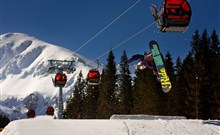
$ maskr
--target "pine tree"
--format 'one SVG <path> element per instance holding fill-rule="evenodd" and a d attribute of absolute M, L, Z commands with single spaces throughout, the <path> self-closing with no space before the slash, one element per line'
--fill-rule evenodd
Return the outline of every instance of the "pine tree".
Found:
<path fill-rule="evenodd" d="M 219 89 L 220 85 L 220 71 L 219 73 L 220 65 L 220 44 L 218 36 L 215 30 L 214 29 L 211 36 L 210 45 L 211 51 L 211 55 L 209 60 L 211 61 L 210 66 L 211 66 L 210 75 L 210 81 L 212 82 L 210 88 L 212 90 L 210 95 L 211 97 L 211 99 L 210 104 L 211 104 L 210 108 L 211 112 L 210 117 L 212 119 L 220 119 L 220 93 Z"/>
<path fill-rule="evenodd" d="M 192 49 L 191 52 L 192 53 L 191 58 L 187 57 L 185 61 L 185 64 L 183 64 L 183 68 L 184 78 L 186 78 L 187 82 L 185 85 L 187 97 L 186 100 L 187 112 L 186 114 L 188 118 L 194 118 L 207 119 L 214 118 L 219 106 L 216 103 L 218 102 L 218 98 L 215 96 L 220 94 L 217 92 L 216 94 L 216 92 L 219 87 L 219 73 L 218 71 L 220 66 L 219 65 L 218 55 L 219 49 L 219 41 L 218 36 L 217 36 L 215 31 L 214 30 L 210 40 L 206 30 L 204 30 L 201 37 L 199 36 L 198 31 L 195 32 L 191 44 Z M 192 72 L 190 74 L 189 70 L 192 66 L 194 72 Z M 193 108 L 192 104 L 196 104 Z M 189 86 L 188 88 L 186 87 Z"/>
<path fill-rule="evenodd" d="M 155 77 L 150 69 L 145 69 L 147 70 L 137 70 L 136 72 L 136 76 L 134 80 L 133 97 L 133 109 L 132 113 L 137 114 L 143 114 L 158 115 L 160 112 L 161 111 L 165 110 L 164 106 L 160 104 L 159 100 L 161 101 L 158 93 L 163 93 L 160 86 L 159 82 L 156 81 L 156 77 Z M 162 108 L 164 109 L 161 109 Z"/>
<path fill-rule="evenodd" d="M 84 109 L 84 118 L 89 119 L 95 119 L 97 114 L 98 99 L 99 95 L 99 85 L 94 85 L 96 86 L 89 85 L 86 90 L 86 95 L 84 99 L 85 108 Z"/>
<path fill-rule="evenodd" d="M 144 108 L 145 106 L 144 102 L 145 94 L 144 95 L 145 91 L 146 87 L 147 87 L 146 83 L 143 82 L 146 82 L 146 78 L 145 73 L 146 75 L 146 71 L 140 70 L 136 70 L 136 75 L 134 79 L 133 97 L 133 109 L 132 113 L 137 114 L 143 114 L 144 112 Z"/>
<path fill-rule="evenodd" d="M 169 77 L 172 84 L 172 90 L 168 93 L 167 94 L 168 98 L 167 96 L 167 107 L 169 111 L 168 110 L 168 115 L 178 115 L 178 109 L 177 105 L 178 107 L 177 96 L 179 91 L 178 90 L 176 84 L 176 77 L 174 73 L 174 65 L 173 61 L 171 57 L 171 55 L 168 51 L 165 58 L 165 67 L 167 71 L 167 73 Z"/>
<path fill-rule="evenodd" d="M 9 118 L 5 117 L 7 116 L 0 115 L 0 128 L 3 128 L 9 124 L 10 122 Z"/>
<path fill-rule="evenodd" d="M 176 77 L 176 96 L 177 98 L 175 102 L 177 102 L 177 112 L 178 110 L 177 115 L 181 116 L 185 116 L 186 115 L 184 109 L 185 111 L 186 103 L 185 105 L 186 97 L 186 93 L 184 88 L 186 83 L 186 82 L 183 76 L 183 64 L 179 56 L 176 61 L 175 71 Z"/>
<path fill-rule="evenodd" d="M 209 58 L 210 56 L 209 39 L 207 35 L 207 31 L 205 29 L 201 37 L 201 39 L 199 35 L 197 30 L 193 36 L 193 41 L 191 42 L 192 50 L 191 49 L 192 54 L 192 58 L 193 62 L 190 64 L 189 62 L 188 64 L 194 66 L 193 72 L 194 71 L 196 72 L 191 73 L 191 76 L 189 74 L 190 73 L 184 73 L 186 74 L 190 76 L 190 78 L 192 79 L 188 79 L 189 77 L 187 76 L 184 77 L 188 78 L 186 79 L 191 80 L 192 81 L 188 81 L 189 86 L 191 86 L 189 90 L 186 91 L 188 92 L 187 94 L 191 93 L 191 94 L 195 96 L 195 114 L 194 118 L 207 119 L 210 117 L 210 88 L 209 90 L 210 84 L 210 78 L 209 74 L 210 66 L 210 61 L 206 58 L 208 57 Z M 192 93 L 192 92 L 196 92 L 193 94 Z M 192 63 L 193 63 L 195 64 L 193 65 Z M 191 78 L 191 77 L 192 76 L 194 77 Z M 189 116 L 192 117 L 192 116 L 193 115 Z M 187 66 L 186 64 L 185 67 Z"/>
<path fill-rule="evenodd" d="M 186 108 L 185 113 L 187 118 L 198 118 L 199 116 L 199 106 L 200 98 L 199 100 L 200 91 L 199 91 L 201 87 L 199 79 L 199 70 L 197 69 L 200 69 L 198 62 L 199 52 L 200 37 L 198 31 L 199 30 L 196 30 L 192 38 L 191 47 L 192 47 L 191 51 L 187 56 L 183 62 L 183 79 L 185 79 L 184 83 L 185 87 L 184 88 L 186 92 L 186 99 L 185 104 L 186 102 Z"/>
<path fill-rule="evenodd" d="M 74 87 L 75 87 L 75 90 L 73 91 L 73 95 L 71 96 L 70 97 L 67 101 L 67 106 L 65 112 L 65 116 L 66 118 L 70 118 L 74 119 L 77 118 L 81 117 L 79 118 L 84 118 L 84 101 L 85 93 L 86 83 L 84 79 L 83 78 L 82 72 L 80 72 L 78 76 L 78 78 L 76 83 Z"/>
<path fill-rule="evenodd" d="M 204 119 L 209 119 L 210 117 L 210 97 L 211 99 L 210 92 L 211 92 L 210 85 L 211 81 L 210 80 L 210 76 L 209 71 L 211 70 L 210 61 L 208 58 L 210 58 L 210 41 L 206 31 L 205 29 L 201 37 L 198 50 L 198 54 L 196 59 L 196 63 L 197 67 L 200 67 L 196 70 L 198 70 L 198 77 L 199 83 L 201 86 L 199 90 L 199 100 L 200 98 L 199 107 L 199 118 Z"/>
<path fill-rule="evenodd" d="M 196 30 L 193 35 L 191 43 L 191 49 L 192 47 L 191 51 L 192 55 L 196 58 L 197 56 L 199 45 L 200 40 L 200 36 L 198 30 Z"/>
<path fill-rule="evenodd" d="M 98 108 L 97 117 L 100 118 L 105 118 L 109 119 L 115 112 L 116 100 L 116 81 L 117 77 L 116 72 L 116 65 L 114 60 L 115 58 L 113 53 L 112 50 L 109 53 L 108 60 L 107 58 L 107 63 L 106 67 L 102 76 L 102 79 L 100 85 L 100 94 L 98 102 Z"/>
<path fill-rule="evenodd" d="M 129 66 L 127 62 L 128 59 L 127 58 L 126 52 L 124 51 L 122 56 L 121 59 L 119 72 L 120 72 L 118 80 L 119 87 L 118 89 L 119 95 L 117 96 L 119 101 L 119 111 L 118 113 L 126 114 L 130 114 L 133 107 L 132 108 L 133 103 L 132 94 L 132 86 L 131 82 L 132 80 L 130 74 Z"/>
<path fill-rule="evenodd" d="M 191 71 L 195 70 L 195 69 L 194 65 L 195 65 L 193 60 L 192 53 L 189 53 L 185 59 L 184 58 L 183 65 L 183 78 L 184 82 L 183 83 L 184 87 L 184 91 L 186 91 L 186 98 L 185 102 L 186 106 L 185 109 L 185 113 L 187 118 L 196 118 L 198 114 L 198 85 L 197 78 L 195 78 L 196 74 L 197 73 Z"/>
<path fill-rule="evenodd" d="M 101 80 L 99 88 L 99 95 L 98 102 L 97 113 L 96 117 L 100 119 L 106 119 L 108 114 L 108 116 L 111 115 L 107 113 L 109 113 L 107 108 L 108 104 L 106 99 L 107 95 L 105 87 L 106 87 L 105 84 L 106 86 L 105 82 L 107 81 L 107 77 L 106 79 L 105 74 L 106 74 L 104 68 L 101 75 Z"/>

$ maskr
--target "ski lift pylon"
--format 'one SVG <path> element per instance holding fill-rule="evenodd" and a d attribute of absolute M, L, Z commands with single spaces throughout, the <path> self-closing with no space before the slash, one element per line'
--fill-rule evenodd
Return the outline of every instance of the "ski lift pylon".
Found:
<path fill-rule="evenodd" d="M 51 73 L 56 73 L 55 78 L 52 78 L 53 85 L 56 87 L 64 87 L 67 81 L 67 76 L 63 73 L 66 72 L 68 74 L 73 73 L 76 69 L 72 66 L 75 66 L 72 64 L 76 61 L 74 60 L 47 60 L 50 62 L 51 66 L 50 68 L 49 66 L 48 72 Z"/>

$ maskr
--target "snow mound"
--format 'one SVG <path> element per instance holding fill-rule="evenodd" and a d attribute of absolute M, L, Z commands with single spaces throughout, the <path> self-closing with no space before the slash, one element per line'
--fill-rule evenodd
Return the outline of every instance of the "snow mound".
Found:
<path fill-rule="evenodd" d="M 142 120 L 154 120 L 158 119 L 167 120 L 173 120 L 182 119 L 186 119 L 186 117 L 184 116 L 164 116 L 150 115 L 112 115 L 110 119 L 114 120 L 115 119 L 127 119 Z"/>
<path fill-rule="evenodd" d="M 33 119 L 29 119 L 17 120 L 12 122 L 3 130 L 2 135 L 61 135 L 71 135 L 75 134 L 80 135 L 172 135 L 220 135 L 220 121 L 214 121 L 206 120 L 208 121 L 198 120 L 60 120 L 52 119 L 52 117 L 47 116 L 38 117 Z"/>

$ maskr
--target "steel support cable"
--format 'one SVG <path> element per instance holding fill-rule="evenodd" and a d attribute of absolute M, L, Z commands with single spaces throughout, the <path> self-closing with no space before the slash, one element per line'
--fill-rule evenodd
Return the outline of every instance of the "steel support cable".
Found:
<path fill-rule="evenodd" d="M 113 47 L 111 50 L 115 50 L 116 49 L 122 45 L 135 37 L 143 32 L 150 27 L 156 23 L 156 21 L 154 21 L 154 22 L 144 28 L 133 35 L 120 43 Z M 109 53 L 110 50 L 107 51 L 96 58 L 97 59 L 91 60 L 94 61 L 102 57 L 108 53 Z"/>
<path fill-rule="evenodd" d="M 126 13 L 130 10 L 137 4 L 142 0 L 139 0 L 136 2 L 121 14 L 115 19 L 106 26 L 100 31 L 97 33 L 91 38 L 78 48 L 75 52 L 76 53 L 77 52 L 89 43 L 93 40 L 103 32 L 115 22 Z"/>

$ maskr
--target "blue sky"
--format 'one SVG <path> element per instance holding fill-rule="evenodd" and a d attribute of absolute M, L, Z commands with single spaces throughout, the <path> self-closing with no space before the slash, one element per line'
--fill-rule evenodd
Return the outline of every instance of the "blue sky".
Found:
<path fill-rule="evenodd" d="M 189 0 L 192 10 L 192 18 L 188 30 L 184 33 L 161 33 L 157 28 L 156 24 L 151 25 L 154 21 L 150 9 L 150 4 L 155 4 L 159 8 L 163 0 L 141 0 L 126 13 L 119 17 L 124 12 L 130 7 L 135 4 L 138 0 L 61 0 L 1 0 L 0 15 L 0 34 L 4 34 L 10 32 L 18 32 L 28 34 L 46 42 L 67 48 L 80 54 L 91 60 L 95 60 L 98 56 L 100 62 L 105 63 L 108 55 L 102 55 L 111 49 L 119 45 L 119 47 L 113 50 L 116 59 L 116 63 L 119 63 L 122 53 L 125 49 L 129 58 L 134 54 L 149 51 L 148 43 L 152 40 L 158 41 L 162 54 L 166 54 L 168 50 L 175 61 L 178 56 L 184 58 L 188 54 L 193 33 L 195 30 L 199 30 L 200 35 L 206 28 L 210 36 L 214 28 L 220 36 L 220 0 L 214 0 L 207 1 L 201 0 Z M 92 40 L 91 40 L 96 34 L 102 30 L 117 18 L 118 17 L 118 19 Z M 149 25 L 146 30 L 129 40 L 128 39 Z M 78 50 L 82 45 L 86 45 L 79 50 Z"/>

